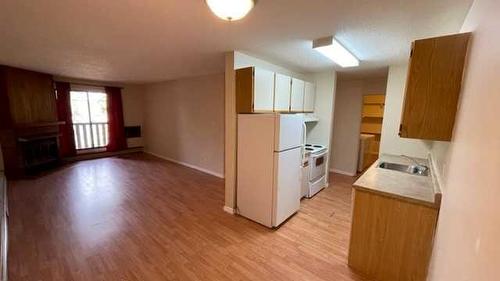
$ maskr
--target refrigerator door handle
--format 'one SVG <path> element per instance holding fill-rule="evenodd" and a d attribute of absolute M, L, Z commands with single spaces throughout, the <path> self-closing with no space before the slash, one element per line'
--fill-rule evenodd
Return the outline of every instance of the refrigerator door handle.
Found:
<path fill-rule="evenodd" d="M 306 140 L 307 128 L 305 122 L 302 124 L 303 128 L 303 140 L 302 145 L 304 146 L 306 144 Z"/>
<path fill-rule="evenodd" d="M 302 124 L 302 146 L 301 148 L 302 156 L 300 160 L 300 165 L 302 168 L 303 161 L 304 163 L 304 157 L 306 153 L 306 145 L 307 137 L 306 139 L 307 129 L 306 122 L 305 122 L 303 123 Z"/>

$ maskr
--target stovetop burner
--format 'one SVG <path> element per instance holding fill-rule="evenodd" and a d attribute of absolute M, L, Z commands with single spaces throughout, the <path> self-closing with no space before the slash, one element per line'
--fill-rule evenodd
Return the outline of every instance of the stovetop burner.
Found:
<path fill-rule="evenodd" d="M 316 144 L 305 144 L 305 150 L 310 152 L 315 153 L 321 152 L 327 149 L 324 145 Z"/>

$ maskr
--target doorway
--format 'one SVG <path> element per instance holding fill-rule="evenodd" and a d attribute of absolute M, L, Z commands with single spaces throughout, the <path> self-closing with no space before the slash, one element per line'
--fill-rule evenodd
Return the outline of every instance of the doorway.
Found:
<path fill-rule="evenodd" d="M 363 96 L 362 116 L 361 121 L 360 138 L 360 142 L 358 158 L 358 172 L 361 172 L 370 166 L 378 159 L 379 155 L 380 142 L 384 111 L 385 103 L 385 94 L 370 94 Z"/>
<path fill-rule="evenodd" d="M 359 79 L 341 78 L 337 81 L 332 140 L 332 171 L 338 173 L 351 176 L 355 176 L 366 169 L 370 165 L 378 158 L 384 112 L 385 98 L 387 80 L 386 76 L 363 77 Z M 368 138 L 367 142 L 362 141 L 363 138 Z"/>
<path fill-rule="evenodd" d="M 109 130 L 107 104 L 107 96 L 105 92 L 91 91 L 70 91 L 71 112 L 72 116 L 74 136 L 75 146 L 78 153 L 104 151 L 109 142 Z"/>

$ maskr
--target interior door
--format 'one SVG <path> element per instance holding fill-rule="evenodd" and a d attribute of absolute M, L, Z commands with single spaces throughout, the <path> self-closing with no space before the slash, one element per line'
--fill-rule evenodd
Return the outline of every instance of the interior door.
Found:
<path fill-rule="evenodd" d="M 315 93 L 316 89 L 315 88 L 315 84 L 309 82 L 305 82 L 304 104 L 304 112 L 314 112 L 315 100 Z"/>
<path fill-rule="evenodd" d="M 253 108 L 255 112 L 272 112 L 274 103 L 274 72 L 267 70 L 259 68 L 254 68 L 254 102 Z"/>
<path fill-rule="evenodd" d="M 292 215 L 299 210 L 300 206 L 301 188 L 301 168 L 302 150 L 299 148 L 289 150 L 275 153 L 275 171 L 276 169 L 274 192 L 275 192 L 273 197 L 275 200 L 273 212 L 273 226 L 277 226 L 279 225 Z"/>
<path fill-rule="evenodd" d="M 302 112 L 304 107 L 304 100 L 305 82 L 299 79 L 293 78 L 292 81 L 291 99 L 290 106 L 292 112 Z"/>
<path fill-rule="evenodd" d="M 284 112 L 288 112 L 290 109 L 290 103 L 291 81 L 291 77 L 277 73 L 276 72 L 275 81 L 274 104 L 274 111 Z"/>

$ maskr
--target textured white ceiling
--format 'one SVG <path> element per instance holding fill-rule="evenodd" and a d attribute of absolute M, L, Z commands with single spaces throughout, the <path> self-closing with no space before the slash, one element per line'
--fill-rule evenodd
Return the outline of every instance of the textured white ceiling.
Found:
<path fill-rule="evenodd" d="M 410 43 L 412 39 L 457 32 L 473 0 L 260 0 L 248 17 L 238 22 L 225 22 L 213 16 L 202 0 L 124 0 L 116 1 L 56 0 L 33 1 L 15 0 L 1 0 L 0 5 L 0 63 L 51 73 L 56 75 L 106 81 L 127 82 L 149 82 L 223 71 L 223 52 L 231 50 L 241 50 L 301 72 L 314 72 L 332 67 L 332 63 L 311 49 L 311 40 L 333 34 L 363 62 L 358 70 L 369 72 L 391 64 L 403 63 L 407 59 Z"/>

